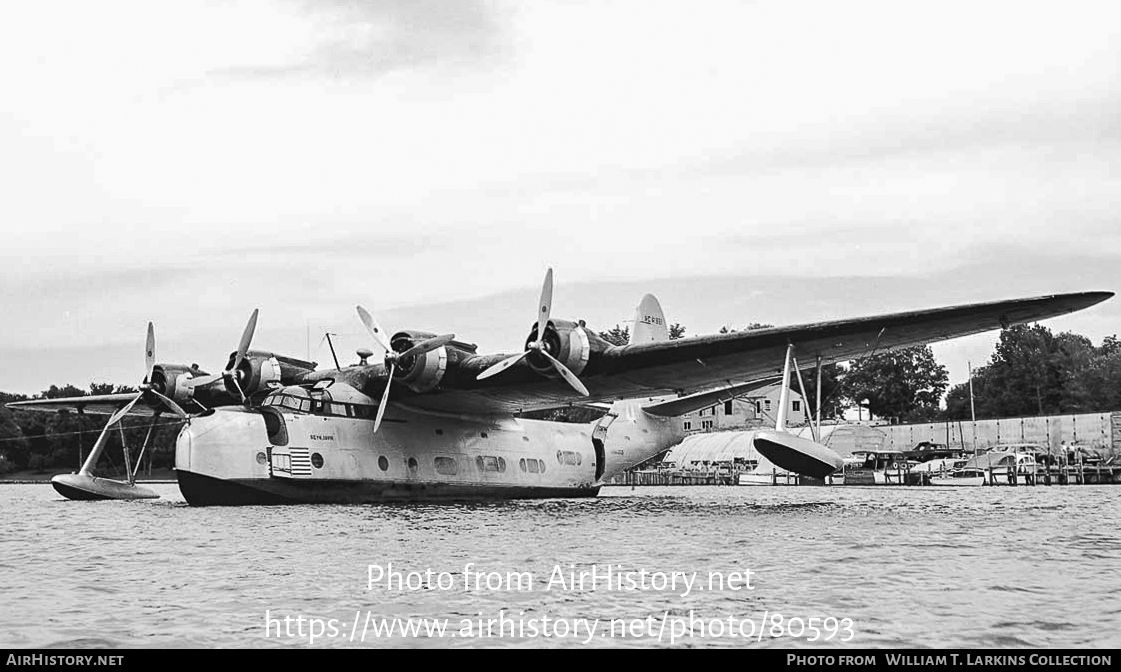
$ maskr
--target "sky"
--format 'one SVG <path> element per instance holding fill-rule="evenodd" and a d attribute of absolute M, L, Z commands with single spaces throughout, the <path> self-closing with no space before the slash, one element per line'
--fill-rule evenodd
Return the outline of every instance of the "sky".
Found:
<path fill-rule="evenodd" d="M 546 267 L 556 269 L 555 313 L 606 328 L 629 319 L 643 292 L 659 294 L 668 317 L 698 334 L 756 321 L 782 324 L 1059 292 L 1121 289 L 1121 6 L 1114 2 L 681 2 L 248 0 L 241 2 L 76 2 L 0 3 L 0 373 L 0 390 L 33 394 L 53 384 L 140 381 L 146 323 L 156 323 L 158 359 L 220 368 L 254 307 L 262 309 L 255 346 L 329 362 L 322 333 L 335 332 L 343 361 L 367 344 L 353 307 L 363 303 L 386 327 L 452 331 L 486 351 L 520 350 Z M 1121 299 L 1047 324 L 1100 339 L 1121 330 Z M 991 353 L 992 333 L 935 346 L 955 383 Z"/>

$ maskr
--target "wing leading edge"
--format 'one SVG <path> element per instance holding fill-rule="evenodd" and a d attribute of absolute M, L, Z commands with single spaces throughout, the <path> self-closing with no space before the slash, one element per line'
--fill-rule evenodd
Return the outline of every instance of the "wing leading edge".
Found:
<path fill-rule="evenodd" d="M 107 415 L 112 415 L 136 398 L 137 392 L 130 393 L 47 399 L 36 399 L 9 403 L 5 405 L 15 410 L 50 412 L 65 410 L 90 414 Z M 131 408 L 127 414 L 133 416 L 152 416 L 155 412 L 154 408 L 145 403 L 138 403 Z"/>
<path fill-rule="evenodd" d="M 458 376 L 459 383 L 455 389 L 444 389 L 403 399 L 402 403 L 420 410 L 491 415 L 524 411 L 581 402 L 703 392 L 714 388 L 743 385 L 780 374 L 788 344 L 795 345 L 795 355 L 804 367 L 812 366 L 820 356 L 822 363 L 833 363 L 1041 320 L 1088 308 L 1115 295 L 1111 292 L 1085 292 L 954 306 L 814 323 L 612 347 L 593 356 L 580 376 L 592 394 L 580 398 L 558 379 L 506 380 L 500 377 L 477 382 L 469 375 Z M 464 362 L 464 374 L 480 372 L 504 355 L 473 358 Z"/>

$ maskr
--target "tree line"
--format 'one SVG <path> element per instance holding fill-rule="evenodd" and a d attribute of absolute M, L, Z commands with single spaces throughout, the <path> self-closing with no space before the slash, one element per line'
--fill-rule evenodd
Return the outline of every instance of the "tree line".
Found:
<path fill-rule="evenodd" d="M 0 474 L 29 469 L 39 472 L 64 469 L 76 471 L 93 446 L 108 418 L 104 415 L 86 415 L 67 411 L 51 412 L 9 409 L 4 404 L 35 398 L 49 399 L 111 394 L 136 393 L 136 388 L 105 383 L 92 383 L 87 391 L 70 384 L 60 386 L 54 385 L 34 397 L 0 392 Z M 143 464 L 144 469 L 172 466 L 174 459 L 174 444 L 181 422 L 172 417 L 161 417 L 153 433 L 152 441 Z M 98 473 L 124 473 L 120 430 L 113 428 L 108 437 L 108 442 L 98 464 Z M 127 417 L 122 420 L 125 439 L 136 456 L 151 420 L 143 417 Z"/>
<path fill-rule="evenodd" d="M 1069 332 L 1054 334 L 1043 325 L 1020 325 L 1003 330 L 990 360 L 973 371 L 973 405 L 978 419 L 1002 417 L 1103 412 L 1121 409 L 1121 342 L 1116 335 L 1106 337 L 1097 348 L 1088 337 Z M 847 409 L 860 404 L 875 416 L 896 423 L 971 419 L 969 382 L 950 387 L 947 369 L 935 358 L 930 346 L 918 346 L 822 366 L 822 417 L 837 418 Z M 812 405 L 816 395 L 817 369 L 803 371 L 808 403 Z M 612 340 L 627 334 L 617 326 L 600 336 L 622 346 L 627 340 Z M 770 324 L 750 323 L 743 330 L 770 328 Z M 731 333 L 739 330 L 723 326 L 719 333 Z M 796 379 L 790 383 L 794 391 L 800 391 Z M 679 338 L 686 329 L 677 324 Z"/>

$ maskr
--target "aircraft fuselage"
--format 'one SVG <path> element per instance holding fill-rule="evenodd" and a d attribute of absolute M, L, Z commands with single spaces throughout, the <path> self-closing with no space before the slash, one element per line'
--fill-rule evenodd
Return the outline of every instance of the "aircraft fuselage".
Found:
<path fill-rule="evenodd" d="M 676 444 L 682 437 L 679 421 L 646 415 L 635 402 L 617 402 L 609 413 L 594 423 L 573 423 L 513 418 L 469 418 L 395 409 L 388 414 L 375 435 L 371 418 L 297 412 L 279 407 L 246 410 L 239 407 L 220 408 L 192 419 L 183 427 L 176 444 L 176 468 L 181 492 L 191 505 L 294 503 L 369 503 L 398 501 L 475 500 L 596 496 L 606 479 Z"/>

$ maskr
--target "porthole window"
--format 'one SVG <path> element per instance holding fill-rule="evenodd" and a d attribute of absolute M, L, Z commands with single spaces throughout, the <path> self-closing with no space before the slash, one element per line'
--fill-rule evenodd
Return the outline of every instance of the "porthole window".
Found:
<path fill-rule="evenodd" d="M 497 457 L 498 465 L 498 472 L 506 472 L 506 460 L 502 457 Z"/>
<path fill-rule="evenodd" d="M 267 464 L 267 456 L 265 452 L 258 452 L 256 455 L 256 462 L 261 465 Z"/>
<path fill-rule="evenodd" d="M 324 464 L 324 460 L 322 455 L 317 452 L 312 454 L 311 458 L 311 462 L 313 466 L 317 469 L 322 468 Z"/>
<path fill-rule="evenodd" d="M 458 471 L 458 466 L 455 459 L 448 457 L 436 457 L 434 463 L 437 473 L 444 475 L 455 475 Z"/>
<path fill-rule="evenodd" d="M 389 462 L 385 456 L 379 456 L 378 460 L 378 464 L 379 468 L 383 471 L 387 471 L 389 467 Z"/>
<path fill-rule="evenodd" d="M 415 457 L 409 457 L 407 463 L 409 470 L 415 472 L 418 468 L 418 463 Z"/>

